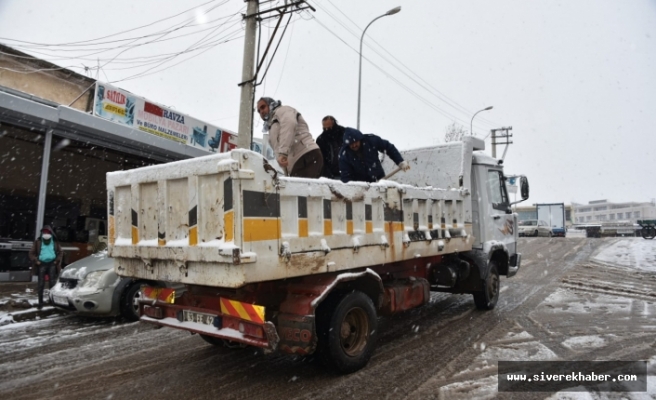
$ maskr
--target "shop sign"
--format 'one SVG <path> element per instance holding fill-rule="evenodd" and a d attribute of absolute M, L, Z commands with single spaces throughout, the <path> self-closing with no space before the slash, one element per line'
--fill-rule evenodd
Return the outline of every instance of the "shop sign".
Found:
<path fill-rule="evenodd" d="M 237 147 L 237 134 L 228 131 L 193 118 L 187 115 L 155 103 L 151 101 L 105 83 L 96 82 L 93 112 L 97 116 L 118 123 L 129 126 L 134 129 L 167 139 L 212 152 L 225 152 Z"/>

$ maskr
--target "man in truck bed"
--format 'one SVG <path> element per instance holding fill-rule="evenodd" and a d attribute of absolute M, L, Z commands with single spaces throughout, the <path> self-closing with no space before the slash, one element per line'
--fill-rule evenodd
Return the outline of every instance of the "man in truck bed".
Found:
<path fill-rule="evenodd" d="M 294 108 L 287 106 L 282 106 L 280 102 L 268 97 L 261 97 L 257 103 L 257 110 L 264 122 L 264 131 L 269 133 L 269 141 L 274 150 L 278 164 L 284 169 L 286 175 L 293 177 L 319 178 L 323 165 L 323 158 L 320 150 L 311 135 L 308 125 L 300 113 Z"/>
<path fill-rule="evenodd" d="M 372 134 L 364 134 L 356 129 L 346 127 L 344 135 L 344 143 L 340 152 L 339 164 L 340 168 L 342 182 L 356 181 L 375 182 L 379 180 L 385 176 L 385 172 L 379 159 L 378 152 L 384 152 L 404 171 L 408 171 L 410 167 L 393 144 L 386 140 Z"/>

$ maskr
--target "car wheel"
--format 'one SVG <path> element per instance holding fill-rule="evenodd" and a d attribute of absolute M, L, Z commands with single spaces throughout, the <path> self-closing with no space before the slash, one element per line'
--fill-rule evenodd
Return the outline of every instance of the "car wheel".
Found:
<path fill-rule="evenodd" d="M 481 310 L 491 310 L 495 307 L 499 297 L 500 289 L 500 282 L 498 270 L 495 261 L 490 261 L 490 270 L 483 284 L 483 290 L 478 292 L 473 292 L 474 301 L 477 308 Z"/>
<path fill-rule="evenodd" d="M 138 321 L 140 317 L 139 313 L 139 309 L 138 302 L 141 296 L 140 288 L 142 283 L 136 282 L 127 286 L 123 294 L 121 302 L 121 307 L 120 311 L 122 316 L 129 321 Z"/>
<path fill-rule="evenodd" d="M 536 237 L 540 236 L 539 235 L 539 234 L 538 230 L 535 230 L 534 235 Z"/>
<path fill-rule="evenodd" d="M 329 367 L 343 374 L 352 373 L 364 367 L 371 357 L 375 348 L 377 336 L 376 332 L 377 326 L 376 310 L 371 299 L 363 293 L 358 291 L 354 291 L 344 295 L 335 293 L 323 302 L 317 310 L 317 323 L 318 345 L 317 351 L 320 359 Z"/>

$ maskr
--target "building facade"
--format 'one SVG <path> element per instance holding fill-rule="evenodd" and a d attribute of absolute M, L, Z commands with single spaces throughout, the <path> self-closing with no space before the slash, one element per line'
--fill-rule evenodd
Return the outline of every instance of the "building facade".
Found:
<path fill-rule="evenodd" d="M 96 111 L 100 106 L 116 115 L 131 113 L 136 108 L 128 103 L 122 110 L 107 102 L 99 102 L 101 93 L 95 80 L 0 44 L 0 236 L 3 240 L 26 241 L 34 240 L 43 225 L 51 225 L 60 241 L 80 250 L 69 262 L 89 254 L 96 237 L 106 234 L 107 204 L 105 173 L 211 154 L 217 149 L 207 147 L 217 129 L 210 132 L 211 125 L 188 117 L 194 121 L 188 142 L 162 132 L 162 128 L 152 122 L 131 126 L 101 117 Z M 149 109 L 166 117 L 170 113 L 155 103 L 148 103 Z M 114 100 L 122 95 L 112 88 Z M 172 133 L 173 123 L 169 121 L 168 134 Z M 175 114 L 177 127 L 182 116 Z M 138 97 L 130 94 L 130 98 L 140 102 Z"/>
<path fill-rule="evenodd" d="M 575 221 L 576 224 L 588 224 L 619 223 L 634 224 L 639 220 L 652 219 L 656 219 L 656 199 L 651 202 L 636 202 L 614 203 L 607 200 L 598 200 L 596 201 L 591 201 L 587 204 L 573 204 L 576 216 Z"/>

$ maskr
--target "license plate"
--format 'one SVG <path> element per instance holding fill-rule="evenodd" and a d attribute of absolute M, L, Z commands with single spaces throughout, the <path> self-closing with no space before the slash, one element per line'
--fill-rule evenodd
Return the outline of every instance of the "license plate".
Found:
<path fill-rule="evenodd" d="M 208 314 L 196 312 L 185 310 L 183 310 L 183 318 L 185 322 L 193 322 L 210 326 L 214 326 L 214 320 L 216 316 Z"/>
<path fill-rule="evenodd" d="M 54 303 L 60 305 L 67 306 L 69 305 L 68 300 L 66 297 L 62 296 L 53 295 L 53 301 Z"/>

